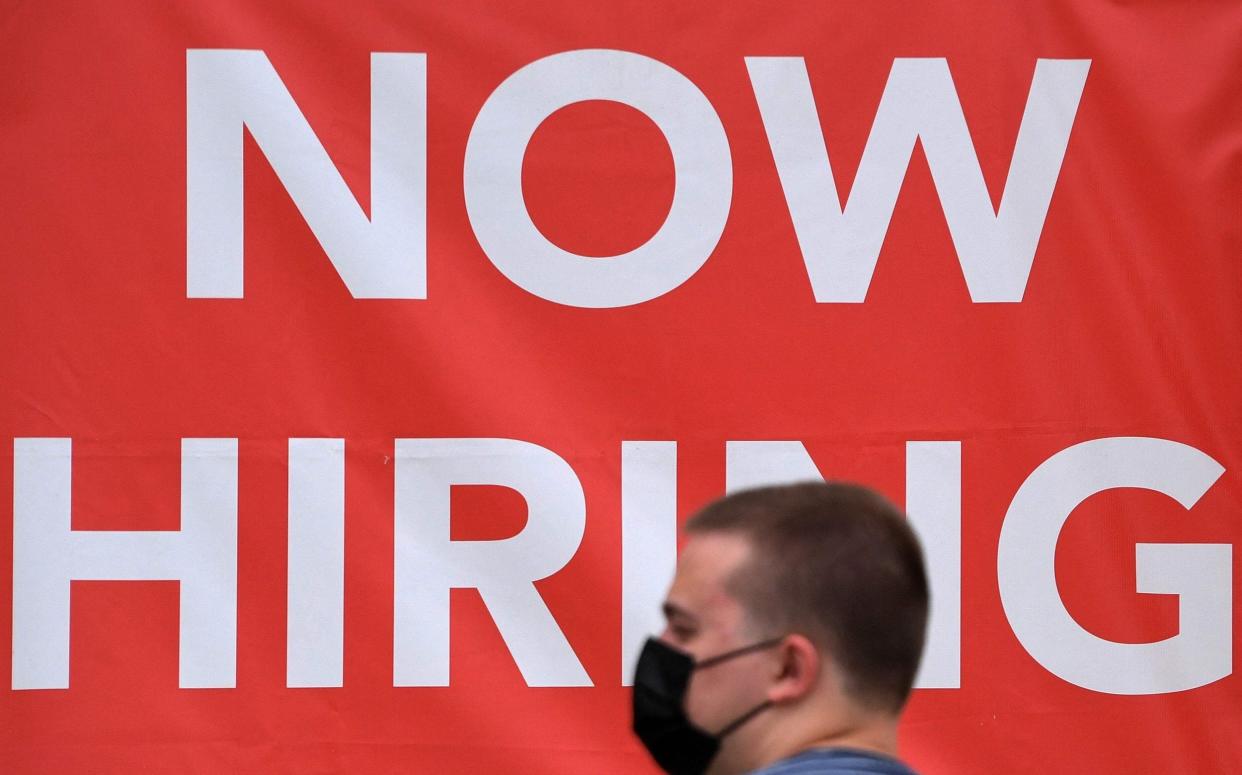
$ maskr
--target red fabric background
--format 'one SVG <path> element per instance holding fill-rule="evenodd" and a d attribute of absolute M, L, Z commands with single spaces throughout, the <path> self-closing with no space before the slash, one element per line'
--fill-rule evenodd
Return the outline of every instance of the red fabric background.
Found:
<path fill-rule="evenodd" d="M 1241 599 L 1242 468 L 1242 229 L 1242 10 L 1234 3 L 725 3 L 358 3 L 8 3 L 0 12 L 0 494 L 12 491 L 12 437 L 73 437 L 75 529 L 176 529 L 180 437 L 239 437 L 238 673 L 236 690 L 177 689 L 177 584 L 74 582 L 70 690 L 0 692 L 0 770 L 16 773 L 229 772 L 612 773 L 653 771 L 628 731 L 628 691 L 620 687 L 620 444 L 624 438 L 677 440 L 681 514 L 723 491 L 725 439 L 802 439 L 825 475 L 871 482 L 902 502 L 905 440 L 963 441 L 962 688 L 918 691 L 903 722 L 903 754 L 925 773 L 1242 771 L 1242 688 L 1236 676 L 1181 694 L 1126 698 L 1094 693 L 1054 677 L 1026 654 L 1007 624 L 996 587 L 996 539 L 1010 498 L 1035 465 L 1075 442 L 1115 435 L 1153 435 L 1195 445 L 1227 470 L 1190 513 L 1152 492 L 1103 493 L 1074 513 L 1059 543 L 1058 581 L 1071 613 L 1098 636 L 1140 642 L 1175 633 L 1176 599 L 1134 594 L 1135 541 L 1234 543 L 1234 600 Z M 711 260 L 681 288 L 648 303 L 612 310 L 571 309 L 536 298 L 503 278 L 477 246 L 462 203 L 462 155 L 475 114 L 497 83 L 544 55 L 588 46 L 631 50 L 666 62 L 697 84 L 718 111 L 732 146 L 735 182 L 730 220 Z M 1089 58 L 1093 62 L 1022 303 L 971 304 L 922 151 L 916 149 L 865 304 L 815 304 L 743 61 L 745 55 L 805 56 L 840 189 L 847 193 L 894 56 L 946 56 L 993 200 L 999 200 L 1036 58 Z M 363 206 L 369 192 L 369 51 L 428 53 L 428 298 L 422 302 L 353 300 L 255 144 L 246 145 L 246 296 L 239 301 L 185 298 L 185 52 L 187 48 L 263 49 Z M 537 585 L 594 682 L 594 689 L 528 689 L 476 593 L 453 592 L 451 688 L 392 688 L 392 445 L 395 437 L 511 437 L 539 443 L 569 460 L 587 493 L 587 529 L 580 551 L 563 571 Z M 526 158 L 526 196 L 539 228 L 567 249 L 607 255 L 639 245 L 659 226 L 672 195 L 672 161 L 657 128 L 640 114 L 616 104 L 586 103 L 563 110 L 540 127 Z M 285 689 L 286 442 L 295 436 L 346 438 L 345 687 Z M 453 504 L 456 537 L 505 537 L 523 524 L 521 499 L 468 490 Z M 0 665 L 10 660 L 12 499 L 0 505 Z"/>

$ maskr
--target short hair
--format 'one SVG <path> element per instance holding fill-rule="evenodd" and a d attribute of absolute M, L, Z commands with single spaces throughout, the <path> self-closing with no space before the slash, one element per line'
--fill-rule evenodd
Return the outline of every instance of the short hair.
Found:
<path fill-rule="evenodd" d="M 922 551 L 917 538 L 901 511 L 881 495 L 859 484 L 811 482 L 738 491 L 707 505 L 685 524 L 687 534 L 728 533 L 746 538 L 751 551 L 749 560 L 726 580 L 726 588 L 742 605 L 750 625 L 768 635 L 799 632 L 807 636 L 842 669 L 845 694 L 864 707 L 898 713 L 909 697 L 923 650 L 929 603 L 928 587 Z"/>

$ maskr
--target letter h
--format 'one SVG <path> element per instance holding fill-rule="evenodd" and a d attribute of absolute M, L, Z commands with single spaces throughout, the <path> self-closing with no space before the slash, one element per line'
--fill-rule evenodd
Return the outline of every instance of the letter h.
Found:
<path fill-rule="evenodd" d="M 237 440 L 231 438 L 181 439 L 181 529 L 177 531 L 95 531 L 71 529 L 71 440 L 67 438 L 20 438 L 14 440 L 14 483 L 12 689 L 69 688 L 70 581 L 75 580 L 175 580 L 180 581 L 179 686 L 185 688 L 233 688 L 236 670 Z"/>

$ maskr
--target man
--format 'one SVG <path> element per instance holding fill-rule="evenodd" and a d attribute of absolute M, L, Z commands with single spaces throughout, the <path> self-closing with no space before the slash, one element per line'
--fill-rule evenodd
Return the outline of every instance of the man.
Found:
<path fill-rule="evenodd" d="M 640 658 L 634 680 L 634 730 L 661 767 L 673 775 L 813 775 L 843 773 L 912 774 L 896 757 L 897 719 L 910 693 L 923 647 L 929 599 L 923 557 L 917 540 L 900 511 L 879 495 L 861 486 L 839 483 L 807 483 L 738 492 L 708 505 L 685 525 L 686 539 L 664 607 L 667 626 L 658 639 L 649 639 Z"/>

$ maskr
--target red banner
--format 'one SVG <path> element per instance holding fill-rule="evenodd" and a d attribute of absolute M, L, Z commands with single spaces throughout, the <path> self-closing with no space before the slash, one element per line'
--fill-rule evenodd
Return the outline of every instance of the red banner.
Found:
<path fill-rule="evenodd" d="M 655 772 L 629 731 L 629 673 L 672 573 L 678 521 L 727 489 L 820 476 L 871 483 L 906 508 L 925 545 L 934 596 L 927 654 L 902 727 L 902 756 L 923 773 L 1241 771 L 1237 544 L 1242 536 L 1242 332 L 1237 205 L 1242 199 L 1242 12 L 1232 4 L 758 3 L 404 3 L 369 2 L 22 4 L 3 13 L 0 338 L 0 493 L 0 645 L 11 679 L 0 695 L 0 771 L 17 773 L 242 772 Z"/>

